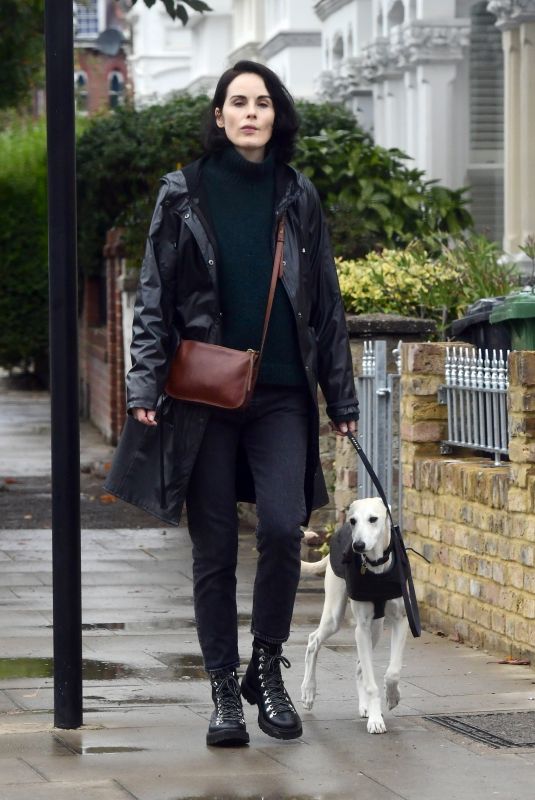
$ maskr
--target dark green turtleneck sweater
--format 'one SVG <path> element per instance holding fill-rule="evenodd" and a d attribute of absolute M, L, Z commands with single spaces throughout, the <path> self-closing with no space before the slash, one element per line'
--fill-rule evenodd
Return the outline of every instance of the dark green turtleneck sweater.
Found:
<path fill-rule="evenodd" d="M 273 265 L 272 234 L 274 219 L 275 185 L 274 159 L 270 154 L 263 162 L 257 163 L 246 160 L 231 146 L 222 152 L 208 157 L 203 169 L 203 186 L 219 251 L 218 280 L 222 322 L 222 342 L 224 346 L 244 350 L 250 348 L 259 349 Z M 295 386 L 305 384 L 306 380 L 299 350 L 294 316 L 286 291 L 278 281 L 259 376 L 258 383 Z"/>

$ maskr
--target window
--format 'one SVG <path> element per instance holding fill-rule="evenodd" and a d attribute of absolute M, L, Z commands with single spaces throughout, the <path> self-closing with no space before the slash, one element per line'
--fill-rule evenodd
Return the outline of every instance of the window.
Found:
<path fill-rule="evenodd" d="M 333 60 L 333 67 L 335 68 L 340 65 L 344 57 L 344 43 L 343 38 L 340 34 L 336 36 L 334 43 L 332 52 Z"/>
<path fill-rule="evenodd" d="M 83 71 L 77 71 L 74 75 L 74 82 L 75 104 L 77 113 L 86 114 L 88 111 L 88 100 L 89 98 L 87 74 Z"/>
<path fill-rule="evenodd" d="M 389 29 L 404 22 L 404 6 L 401 0 L 396 0 L 391 6 L 390 10 L 388 14 L 388 21 Z"/>
<path fill-rule="evenodd" d="M 88 2 L 81 2 L 75 3 L 75 38 L 96 38 L 99 32 L 98 17 L 98 0 L 88 0 Z"/>
<path fill-rule="evenodd" d="M 124 96 L 124 79 L 122 73 L 118 71 L 112 71 L 108 77 L 108 85 L 109 107 L 113 109 L 122 104 Z"/>

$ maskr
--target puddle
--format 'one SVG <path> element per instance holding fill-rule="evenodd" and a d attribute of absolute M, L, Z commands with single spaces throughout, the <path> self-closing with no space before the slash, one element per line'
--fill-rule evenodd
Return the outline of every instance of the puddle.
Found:
<path fill-rule="evenodd" d="M 117 699 L 110 697 L 86 695 L 83 701 L 95 701 L 108 706 L 135 706 L 158 705 L 182 705 L 188 702 L 191 702 L 191 698 L 174 697 L 170 698 L 138 697 L 139 696 L 128 699 Z M 94 711 L 94 708 L 83 708 L 87 711 Z"/>
<path fill-rule="evenodd" d="M 154 657 L 162 663 L 162 667 L 155 666 L 146 668 L 133 666 L 122 663 L 109 662 L 89 659 L 82 659 L 82 673 L 84 681 L 107 681 L 132 677 L 158 681 L 197 680 L 206 678 L 201 655 L 195 654 L 158 654 Z M 52 658 L 0 658 L 0 681 L 21 678 L 54 678 L 54 663 Z"/>
<path fill-rule="evenodd" d="M 53 658 L 0 658 L 0 680 L 4 680 L 20 678 L 54 678 L 54 663 Z M 138 670 L 130 666 L 119 663 L 106 662 L 97 660 L 83 659 L 82 664 L 83 680 L 110 680 L 132 676 L 137 674 Z"/>
<path fill-rule="evenodd" d="M 105 630 L 118 630 L 137 633 L 152 630 L 162 630 L 160 631 L 173 630 L 189 629 L 197 627 L 194 619 L 170 618 L 158 618 L 141 621 L 125 622 L 87 623 L 82 623 L 82 631 Z"/>

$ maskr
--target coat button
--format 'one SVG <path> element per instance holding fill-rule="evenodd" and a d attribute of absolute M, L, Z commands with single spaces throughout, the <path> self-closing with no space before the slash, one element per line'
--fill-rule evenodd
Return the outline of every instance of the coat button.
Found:
<path fill-rule="evenodd" d="M 302 249 L 302 253 L 306 253 L 306 248 L 303 247 Z"/>
<path fill-rule="evenodd" d="M 301 312 L 297 312 L 297 316 L 298 318 L 302 318 L 302 314 Z"/>
<path fill-rule="evenodd" d="M 190 216 L 189 212 L 188 214 L 187 212 L 184 216 L 185 219 L 188 219 Z"/>
<path fill-rule="evenodd" d="M 284 259 L 282 262 L 283 266 L 286 266 L 287 264 L 287 263 Z"/>
<path fill-rule="evenodd" d="M 213 259 L 209 259 L 208 262 L 209 265 L 212 266 L 214 265 L 214 261 Z"/>

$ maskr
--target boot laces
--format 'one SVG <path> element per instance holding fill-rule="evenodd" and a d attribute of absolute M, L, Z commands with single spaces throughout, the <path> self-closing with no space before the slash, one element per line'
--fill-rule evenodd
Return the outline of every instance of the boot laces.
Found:
<path fill-rule="evenodd" d="M 240 688 L 236 676 L 232 673 L 219 677 L 213 677 L 212 684 L 215 690 L 215 695 L 214 699 L 216 707 L 216 712 L 218 721 L 229 720 L 236 720 L 243 721 L 243 711 L 240 693 Z"/>
<path fill-rule="evenodd" d="M 270 716 L 275 716 L 280 712 L 295 711 L 291 701 L 285 689 L 280 668 L 281 664 L 287 669 L 291 666 L 290 662 L 287 658 L 280 654 L 261 654 L 259 658 L 259 669 L 261 686 L 263 690 L 263 694 L 267 702 L 266 709 L 270 714 Z"/>

